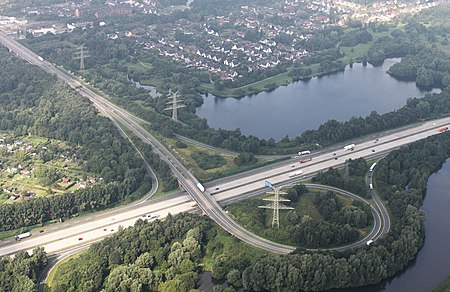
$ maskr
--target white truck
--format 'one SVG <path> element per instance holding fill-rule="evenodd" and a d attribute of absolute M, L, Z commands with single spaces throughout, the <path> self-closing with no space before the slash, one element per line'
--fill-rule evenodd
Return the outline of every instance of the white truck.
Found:
<path fill-rule="evenodd" d="M 351 144 L 344 146 L 344 150 L 348 151 L 349 150 L 354 150 L 355 147 L 356 149 L 356 145 L 354 144 Z"/>
<path fill-rule="evenodd" d="M 306 155 L 311 153 L 311 151 L 310 150 L 306 150 L 304 151 L 298 152 L 298 155 Z"/>
<path fill-rule="evenodd" d="M 196 185 L 198 189 L 202 192 L 206 191 L 205 190 L 204 186 L 200 183 L 197 183 Z"/>
<path fill-rule="evenodd" d="M 302 170 L 299 170 L 289 173 L 289 177 L 294 177 L 302 174 Z"/>
<path fill-rule="evenodd" d="M 16 236 L 15 237 L 16 242 L 17 240 L 19 241 L 24 238 L 30 237 L 31 235 L 31 233 L 29 232 L 24 233 L 20 234 Z"/>

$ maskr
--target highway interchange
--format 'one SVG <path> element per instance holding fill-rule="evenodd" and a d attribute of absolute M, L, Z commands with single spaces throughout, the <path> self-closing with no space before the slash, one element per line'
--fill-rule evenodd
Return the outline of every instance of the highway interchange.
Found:
<path fill-rule="evenodd" d="M 275 243 L 259 237 L 249 232 L 240 226 L 230 218 L 218 203 L 238 199 L 253 194 L 262 192 L 264 187 L 264 181 L 268 180 L 275 185 L 290 183 L 300 178 L 293 179 L 288 176 L 290 172 L 301 169 L 306 178 L 324 169 L 340 166 L 348 159 L 355 159 L 361 157 L 371 157 L 397 149 L 402 145 L 416 141 L 438 133 L 438 127 L 450 124 L 450 117 L 422 123 L 399 130 L 377 135 L 377 140 L 372 136 L 356 142 L 357 146 L 354 151 L 346 151 L 341 148 L 330 149 L 311 154 L 312 161 L 300 164 L 297 157 L 281 163 L 209 183 L 205 192 L 200 191 L 196 186 L 198 180 L 158 141 L 142 126 L 143 121 L 113 104 L 85 86 L 76 79 L 62 71 L 46 61 L 40 61 L 36 54 L 0 32 L 0 42 L 25 60 L 40 67 L 47 72 L 54 75 L 74 88 L 78 89 L 79 93 L 90 99 L 99 111 L 128 129 L 145 142 L 151 144 L 153 148 L 169 166 L 189 195 L 179 195 L 153 201 L 142 200 L 132 206 L 110 211 L 105 215 L 97 215 L 97 219 L 70 225 L 65 228 L 33 236 L 16 243 L 0 246 L 0 255 L 11 254 L 19 250 L 29 250 L 36 246 L 43 246 L 48 253 L 56 253 L 62 250 L 67 250 L 89 242 L 94 242 L 118 230 L 119 226 L 127 227 L 133 225 L 139 218 L 152 220 L 172 214 L 193 210 L 192 199 L 197 203 L 200 209 L 227 231 L 238 238 L 250 244 L 278 254 L 286 254 L 293 251 L 293 247 Z M 376 213 L 380 216 L 380 229 L 373 227 L 376 232 L 376 237 L 385 235 L 389 229 L 389 217 L 386 210 L 382 204 L 374 198 L 377 205 Z M 363 245 L 369 239 L 365 239 L 356 245 Z"/>

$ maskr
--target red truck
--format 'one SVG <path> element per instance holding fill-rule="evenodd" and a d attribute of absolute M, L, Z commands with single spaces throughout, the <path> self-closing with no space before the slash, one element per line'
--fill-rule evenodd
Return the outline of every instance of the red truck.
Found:
<path fill-rule="evenodd" d="M 308 158 L 310 159 L 303 159 L 298 162 L 302 163 L 300 164 L 308 162 L 312 160 L 312 157 Z"/>

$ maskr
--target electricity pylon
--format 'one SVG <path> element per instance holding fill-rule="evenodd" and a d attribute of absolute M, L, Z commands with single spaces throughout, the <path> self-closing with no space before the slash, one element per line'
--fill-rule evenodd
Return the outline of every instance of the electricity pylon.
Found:
<path fill-rule="evenodd" d="M 76 52 L 76 55 L 74 59 L 80 59 L 80 71 L 85 70 L 85 58 L 90 57 L 89 53 L 90 52 L 84 49 L 84 44 L 82 44 L 79 49 L 79 52 Z"/>
<path fill-rule="evenodd" d="M 169 105 L 165 110 L 172 110 L 172 120 L 177 121 L 178 121 L 177 112 L 178 109 L 181 108 L 185 107 L 185 105 L 179 104 L 184 100 L 177 99 L 178 91 L 174 93 L 169 99 L 173 99 L 165 104 Z"/>
<path fill-rule="evenodd" d="M 282 209 L 286 210 L 287 209 L 295 209 L 293 208 L 280 203 L 280 201 L 283 202 L 290 202 L 290 199 L 280 198 L 280 195 L 284 195 L 288 193 L 284 192 L 280 192 L 282 187 L 278 188 L 273 187 L 270 183 L 269 187 L 274 191 L 268 192 L 266 193 L 274 195 L 274 197 L 262 199 L 265 201 L 270 201 L 273 203 L 266 205 L 262 206 L 258 206 L 258 208 L 271 209 L 273 210 L 272 227 L 277 226 L 278 229 L 280 225 L 279 218 L 279 210 Z"/>

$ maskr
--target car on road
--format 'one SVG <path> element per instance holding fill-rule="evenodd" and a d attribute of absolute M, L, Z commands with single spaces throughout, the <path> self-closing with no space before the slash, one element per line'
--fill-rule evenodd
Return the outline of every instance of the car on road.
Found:
<path fill-rule="evenodd" d="M 103 231 L 107 231 L 107 228 L 104 228 Z"/>
<path fill-rule="evenodd" d="M 372 152 L 375 152 L 375 149 L 372 149 Z"/>
<path fill-rule="evenodd" d="M 80 241 L 84 239 L 81 237 L 77 239 Z"/>
<path fill-rule="evenodd" d="M 215 190 L 219 190 L 219 187 L 216 187 Z"/>
<path fill-rule="evenodd" d="M 337 157 L 333 158 L 336 160 L 339 158 Z"/>
<path fill-rule="evenodd" d="M 44 230 L 40 230 L 39 233 L 44 233 Z"/>

